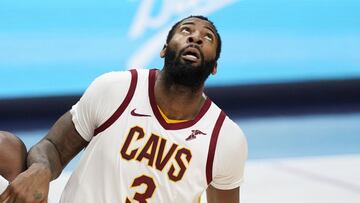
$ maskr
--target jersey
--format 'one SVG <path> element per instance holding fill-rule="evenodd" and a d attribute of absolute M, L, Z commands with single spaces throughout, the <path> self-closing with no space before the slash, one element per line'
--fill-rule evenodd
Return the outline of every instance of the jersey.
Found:
<path fill-rule="evenodd" d="M 245 137 L 241 129 L 217 106 L 208 97 L 196 117 L 192 120 L 176 123 L 167 123 L 162 116 L 156 103 L 154 92 L 157 70 L 149 70 L 143 69 L 108 73 L 96 79 L 89 87 L 81 98 L 71 109 L 72 119 L 76 129 L 81 136 L 89 142 L 79 163 L 69 180 L 62 195 L 61 202 L 72 203 L 84 202 L 91 203 L 113 202 L 128 203 L 138 202 L 142 203 L 197 202 L 202 193 L 210 184 L 216 188 L 225 190 L 239 187 L 243 179 L 244 165 L 247 155 L 247 145 Z"/>
<path fill-rule="evenodd" d="M 8 182 L 4 177 L 0 175 L 0 194 L 2 194 L 6 189 L 9 183 Z"/>

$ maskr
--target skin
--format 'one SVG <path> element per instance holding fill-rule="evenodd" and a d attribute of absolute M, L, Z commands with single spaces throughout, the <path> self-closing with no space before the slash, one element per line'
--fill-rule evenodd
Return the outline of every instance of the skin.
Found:
<path fill-rule="evenodd" d="M 184 86 L 174 85 L 168 88 L 165 84 L 164 77 L 164 69 L 158 73 L 155 85 L 155 97 L 160 108 L 168 118 L 180 120 L 190 120 L 196 117 L 206 99 L 202 96 L 204 89 L 204 84 L 195 92 Z M 205 59 L 214 59 L 216 55 L 216 48 L 218 44 L 214 30 L 211 25 L 211 24 L 203 20 L 195 18 L 191 18 L 186 20 L 179 25 L 171 41 L 166 45 L 164 47 L 160 54 L 160 57 L 164 58 L 167 48 L 171 47 L 176 50 L 180 50 L 190 44 L 195 44 L 199 46 L 204 55 Z M 239 203 L 240 187 L 230 190 L 220 190 L 215 188 L 210 185 L 207 190 L 207 199 L 208 203 L 221 203 L 225 202 L 230 203 Z M 213 68 L 212 74 L 215 75 L 217 71 L 217 63 Z M 212 41 L 208 41 L 209 33 L 212 37 Z"/>
<path fill-rule="evenodd" d="M 71 114 L 68 112 L 61 117 L 56 122 L 45 137 L 30 150 L 27 159 L 28 165 L 28 169 L 24 172 L 17 176 L 13 182 L 9 186 L 0 196 L 0 202 L 8 201 L 5 203 L 30 203 L 39 202 L 43 203 L 47 202 L 50 181 L 56 179 L 68 162 L 88 144 L 78 133 L 75 128 L 71 118 Z"/>
<path fill-rule="evenodd" d="M 204 88 L 204 84 L 195 92 L 185 86 L 175 85 L 168 87 L 165 81 L 165 76 L 164 69 L 158 73 L 156 82 L 155 83 L 155 97 L 158 105 L 168 118 L 180 120 L 191 120 L 197 115 L 206 99 L 202 96 Z M 214 31 L 209 30 L 213 27 L 206 21 L 195 18 L 190 18 L 181 23 L 177 28 L 174 35 L 168 44 L 164 46 L 160 53 L 161 58 L 165 58 L 166 49 L 169 47 L 176 50 L 180 50 L 191 44 L 197 45 L 203 53 L 205 59 L 214 59 L 216 55 L 217 42 Z M 212 74 L 216 74 L 217 68 L 216 64 L 213 69 Z M 209 37 L 210 34 L 212 37 L 212 41 L 207 40 L 205 37 Z"/>
<path fill-rule="evenodd" d="M 19 139 L 14 135 L 8 132 L 2 131 L 0 131 L 0 173 L 3 177 L 9 181 L 13 181 L 17 175 L 24 171 L 26 168 L 25 160 L 26 162 L 27 151 L 25 146 L 21 140 Z"/>
<path fill-rule="evenodd" d="M 1 202 L 9 198 L 8 203 L 20 203 L 47 202 L 47 199 L 50 181 L 58 177 L 61 172 L 68 162 L 88 144 L 77 132 L 71 119 L 71 115 L 68 111 L 56 122 L 44 139 L 43 139 L 30 150 L 28 158 L 28 170 L 24 172 L 17 177 L 0 197 Z M 171 119 L 187 120 L 194 119 L 200 110 L 205 101 L 203 96 L 204 84 L 195 92 L 189 88 L 184 86 L 174 84 L 168 87 L 165 81 L 165 74 L 164 70 L 157 72 L 157 78 L 155 84 L 155 96 L 157 103 L 167 117 Z M 180 50 L 190 44 L 195 44 L 200 48 L 206 59 L 214 59 L 216 55 L 217 40 L 214 33 L 212 26 L 206 21 L 195 18 L 190 18 L 181 23 L 177 28 L 176 32 L 171 40 L 160 52 L 160 56 L 164 58 L 167 48 L 170 47 L 176 50 Z M 239 203 L 239 188 L 231 190 L 219 190 L 211 186 L 207 190 L 208 203 L 216 203 L 220 202 L 235 203 Z M 216 74 L 217 66 L 216 63 L 213 68 L 212 74 Z M 207 39 L 212 36 L 212 40 Z"/>

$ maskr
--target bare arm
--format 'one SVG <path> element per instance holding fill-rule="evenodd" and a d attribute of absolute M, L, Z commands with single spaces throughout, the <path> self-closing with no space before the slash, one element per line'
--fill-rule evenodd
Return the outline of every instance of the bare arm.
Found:
<path fill-rule="evenodd" d="M 28 169 L 19 175 L 0 196 L 0 202 L 7 200 L 7 203 L 47 202 L 47 198 L 49 190 L 49 185 L 50 181 L 58 177 L 63 169 L 69 161 L 85 147 L 88 142 L 83 139 L 76 130 L 71 118 L 72 118 L 71 114 L 68 112 L 61 117 L 56 122 L 45 137 L 30 150 L 27 160 Z"/>
<path fill-rule="evenodd" d="M 28 167 L 36 163 L 42 164 L 43 165 L 50 169 L 52 176 L 51 175 L 52 180 L 58 177 L 61 173 L 63 169 L 68 163 L 72 159 L 89 143 L 82 138 L 76 130 L 71 118 L 72 117 L 69 111 L 61 117 L 58 120 L 53 126 L 45 137 L 29 151 L 27 162 Z"/>
<path fill-rule="evenodd" d="M 210 203 L 238 203 L 240 202 L 240 198 L 239 187 L 236 188 L 231 190 L 221 190 L 217 189 L 210 185 L 207 190 L 207 202 Z"/>

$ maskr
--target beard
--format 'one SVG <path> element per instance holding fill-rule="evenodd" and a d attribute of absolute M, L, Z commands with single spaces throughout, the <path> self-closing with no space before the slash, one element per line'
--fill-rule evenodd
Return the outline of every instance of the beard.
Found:
<path fill-rule="evenodd" d="M 196 91 L 203 86 L 204 83 L 213 70 L 214 66 L 215 66 L 216 60 L 205 60 L 202 52 L 195 46 L 191 47 L 197 48 L 200 52 L 201 56 L 200 60 L 201 60 L 199 65 L 194 65 L 190 62 L 185 61 L 181 61 L 181 57 L 184 52 L 186 48 L 191 46 L 186 47 L 180 51 L 178 55 L 175 53 L 177 52 L 169 47 L 168 46 L 165 55 L 165 68 L 164 66 L 165 74 L 165 79 L 169 87 L 173 85 L 179 85 L 184 86 L 191 89 L 193 92 Z"/>

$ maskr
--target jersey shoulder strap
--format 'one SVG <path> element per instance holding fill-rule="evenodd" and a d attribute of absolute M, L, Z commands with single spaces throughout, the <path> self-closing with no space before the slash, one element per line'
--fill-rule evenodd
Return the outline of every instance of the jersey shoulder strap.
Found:
<path fill-rule="evenodd" d="M 131 81 L 129 89 L 125 98 L 123 101 L 112 115 L 111 117 L 110 117 L 102 124 L 97 128 L 94 131 L 94 136 L 102 132 L 112 125 L 122 114 L 125 110 L 132 99 L 134 95 L 134 91 L 135 92 L 138 80 L 138 75 L 137 70 L 133 69 L 131 70 L 129 70 L 131 74 Z"/>

